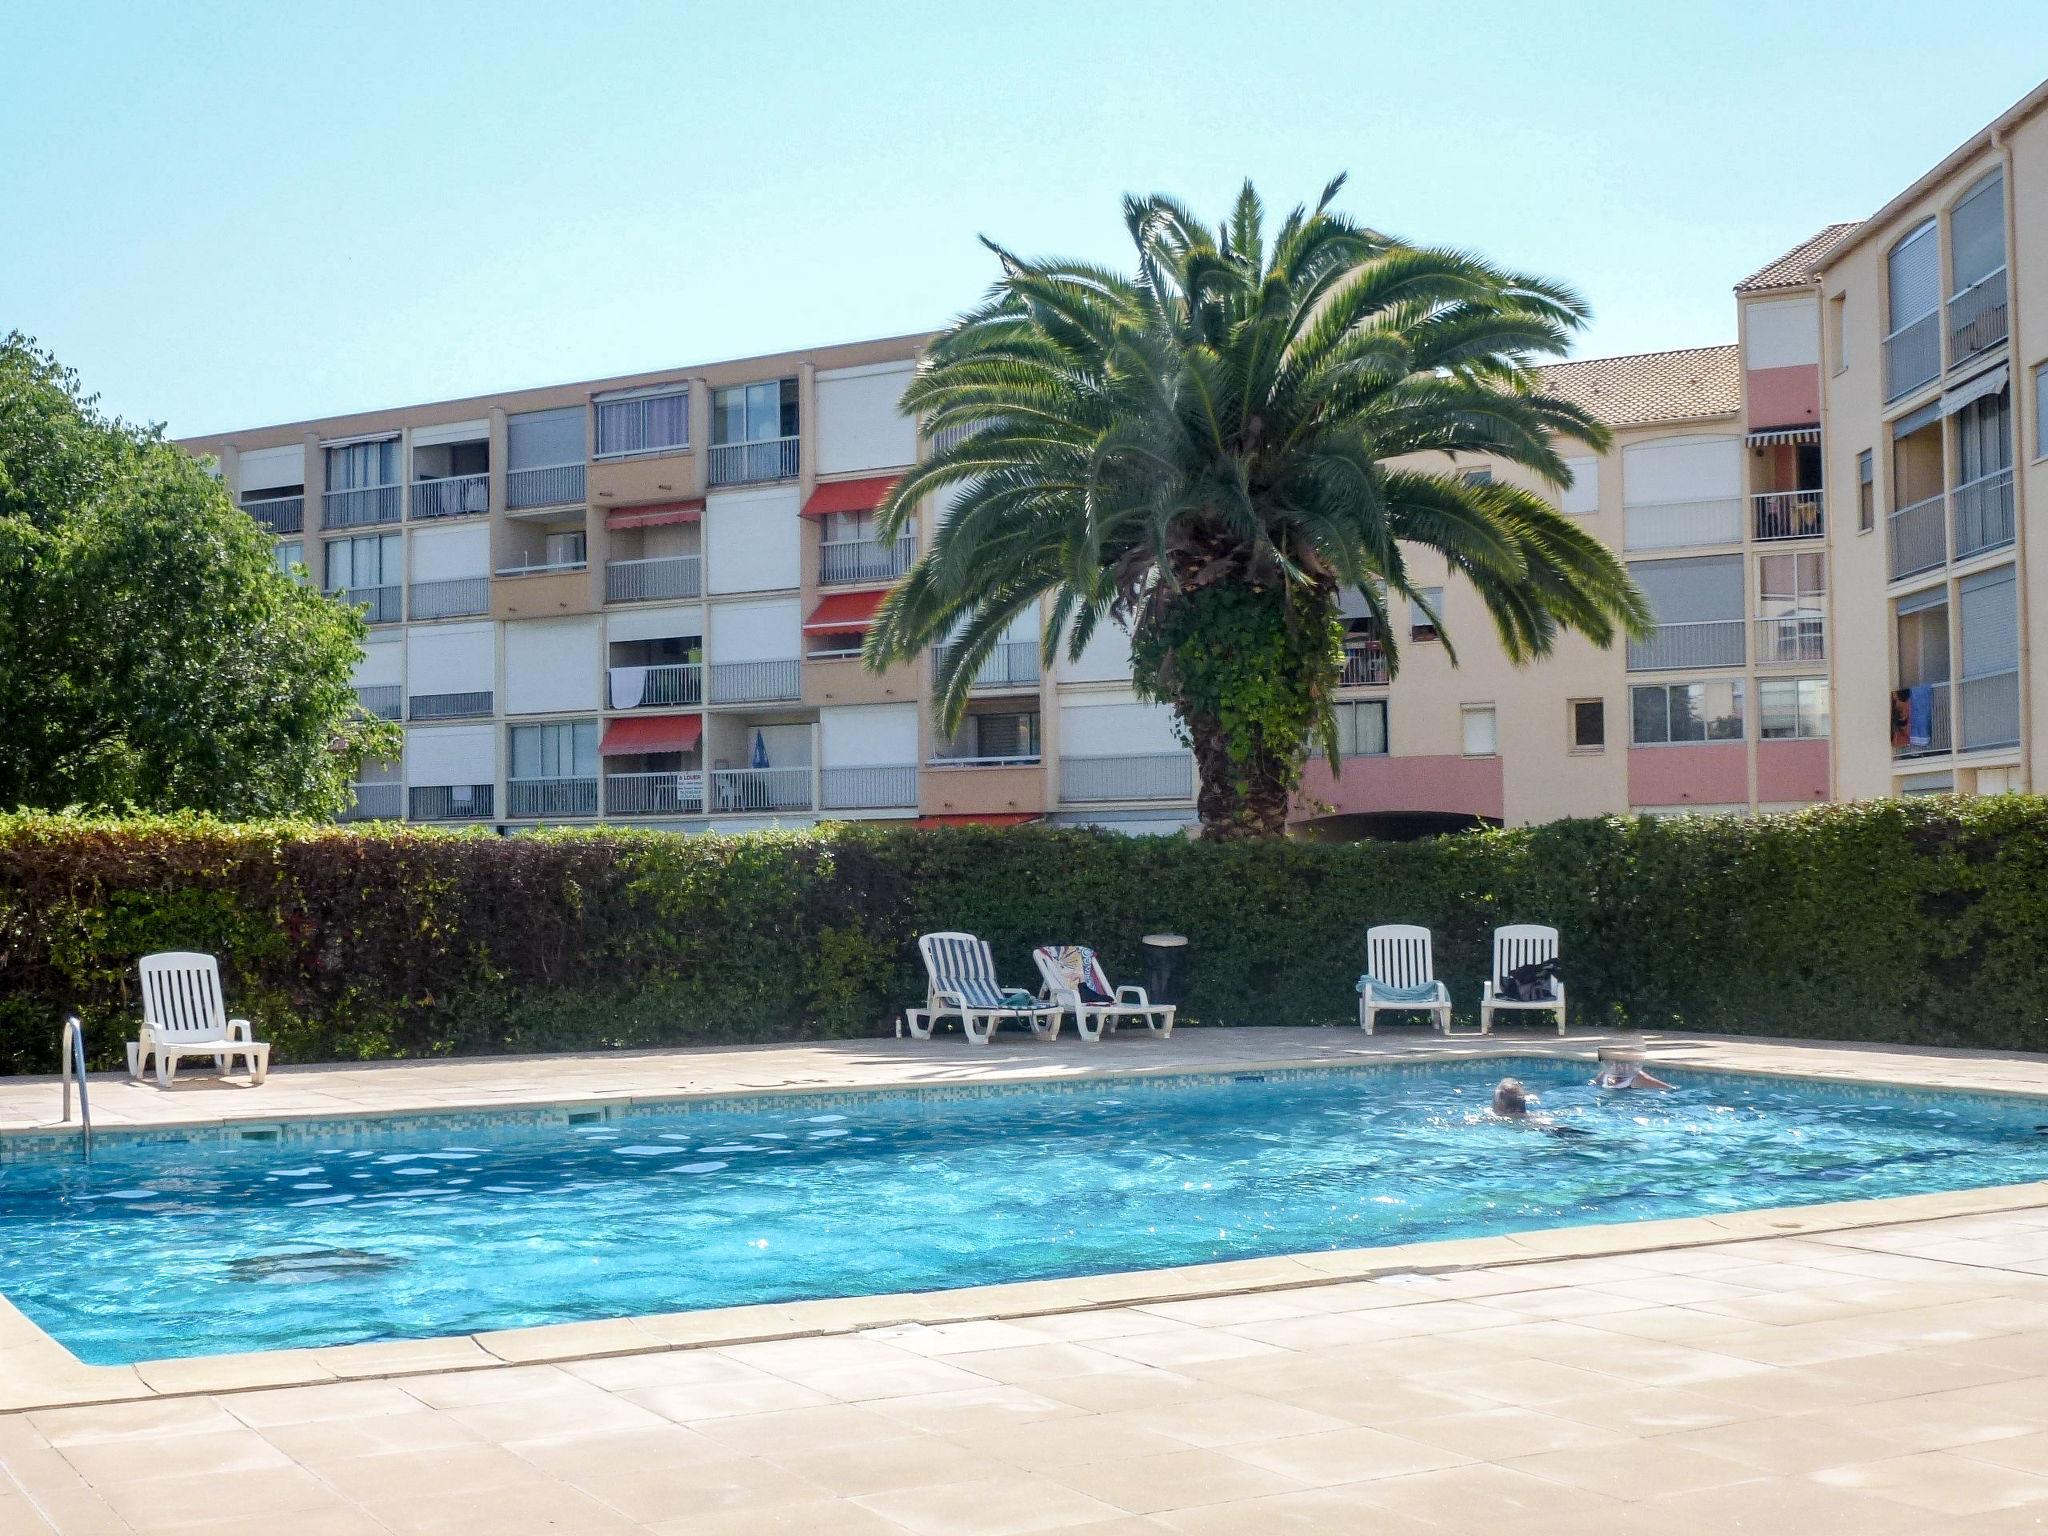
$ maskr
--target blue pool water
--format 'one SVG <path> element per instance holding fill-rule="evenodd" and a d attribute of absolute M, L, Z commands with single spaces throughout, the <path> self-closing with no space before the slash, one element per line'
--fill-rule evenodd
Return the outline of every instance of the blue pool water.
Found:
<path fill-rule="evenodd" d="M 299 1128 L 281 1140 L 135 1144 L 104 1137 L 90 1166 L 70 1154 L 0 1163 L 0 1292 L 85 1360 L 96 1363 L 421 1336 L 757 1302 L 943 1288 L 1512 1231 L 1955 1189 L 2048 1178 L 2048 1103 L 1687 1073 L 1680 1093 L 1603 1095 L 1585 1085 L 1588 1068 L 1533 1059 L 1069 1087 L 944 1098 L 886 1095 L 630 1114 L 597 1123 L 506 1124 L 453 1116 L 394 1127 Z M 1483 1109 L 1503 1070 L 1521 1074 L 1557 1120 L 1591 1133 L 1571 1139 L 1489 1121 Z"/>

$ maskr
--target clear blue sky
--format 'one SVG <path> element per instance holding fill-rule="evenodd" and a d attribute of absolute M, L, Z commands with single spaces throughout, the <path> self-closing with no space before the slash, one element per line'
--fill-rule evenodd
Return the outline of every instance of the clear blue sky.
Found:
<path fill-rule="evenodd" d="M 1932 4 L 1266 4 L 845 1 L 841 3 L 254 3 L 0 0 L 0 323 L 38 335 L 122 413 L 188 433 L 929 328 L 978 297 L 992 271 L 977 232 L 1028 252 L 1122 261 L 1121 194 L 1164 189 L 1217 213 L 1247 174 L 1282 208 L 1348 169 L 1350 212 L 1410 238 L 1465 246 L 1580 286 L 1597 310 L 1582 356 L 1732 340 L 1731 283 L 1825 223 L 1868 213 L 2048 74 L 2048 10 L 2040 0 L 1974 0 L 1965 25 Z"/>

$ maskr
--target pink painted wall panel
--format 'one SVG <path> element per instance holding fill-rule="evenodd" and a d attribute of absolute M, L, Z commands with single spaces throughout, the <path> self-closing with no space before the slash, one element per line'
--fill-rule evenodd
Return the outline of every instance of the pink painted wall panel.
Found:
<path fill-rule="evenodd" d="M 1628 755 L 1629 802 L 1633 806 L 1712 805 L 1746 804 L 1748 800 L 1746 744 L 1738 742 L 1631 748 Z"/>
<path fill-rule="evenodd" d="M 1746 382 L 1748 422 L 1752 430 L 1817 423 L 1819 419 L 1820 389 L 1819 368 L 1808 364 L 1751 370 L 1747 372 Z"/>
<path fill-rule="evenodd" d="M 1328 804 L 1339 814 L 1386 812 L 1436 812 L 1466 814 L 1501 820 L 1504 804 L 1501 757 L 1468 758 L 1451 754 L 1345 758 L 1340 776 L 1333 776 L 1321 757 L 1312 758 L 1306 766 L 1303 788 L 1305 797 Z"/>
<path fill-rule="evenodd" d="M 1816 802 L 1826 798 L 1829 790 L 1829 743 L 1825 740 L 1771 740 L 1758 742 L 1758 798 L 1760 803 Z"/>

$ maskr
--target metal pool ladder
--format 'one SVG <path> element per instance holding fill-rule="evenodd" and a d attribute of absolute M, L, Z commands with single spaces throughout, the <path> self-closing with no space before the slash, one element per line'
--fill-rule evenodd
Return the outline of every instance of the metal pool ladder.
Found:
<path fill-rule="evenodd" d="M 68 1123 L 71 1117 L 71 1092 L 74 1075 L 77 1083 L 82 1133 L 82 1147 L 85 1160 L 90 1161 L 92 1146 L 92 1130 L 86 1074 L 86 1061 L 83 1026 L 77 1015 L 71 1015 L 65 1023 L 61 1042 L 63 1094 L 63 1122 Z"/>

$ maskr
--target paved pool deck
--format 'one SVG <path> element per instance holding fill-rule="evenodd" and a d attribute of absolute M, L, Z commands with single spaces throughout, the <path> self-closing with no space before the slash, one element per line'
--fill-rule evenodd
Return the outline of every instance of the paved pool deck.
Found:
<path fill-rule="evenodd" d="M 390 1344 L 87 1368 L 0 1301 L 0 1410 L 0 1453 L 0 1532 L 436 1533 L 1011 1532 L 1496 1532 L 1520 1536 L 1747 1531 L 1991 1533 L 2048 1530 L 2048 1186 L 2034 1185 L 926 1294 L 745 1308 Z M 1482 1040 L 1276 1029 L 1123 1036 L 1106 1043 L 864 1041 L 765 1048 L 281 1069 L 258 1091 L 197 1077 L 170 1092 L 96 1079 L 97 1124 L 163 1127 L 611 1101 L 1489 1054 L 1588 1056 L 1610 1036 L 1513 1033 Z M 2048 1095 L 2048 1060 L 2028 1056 L 1652 1034 L 1634 1037 L 1671 1066 Z M 0 1134 L 46 1134 L 58 1110 L 55 1080 L 0 1083 Z"/>

